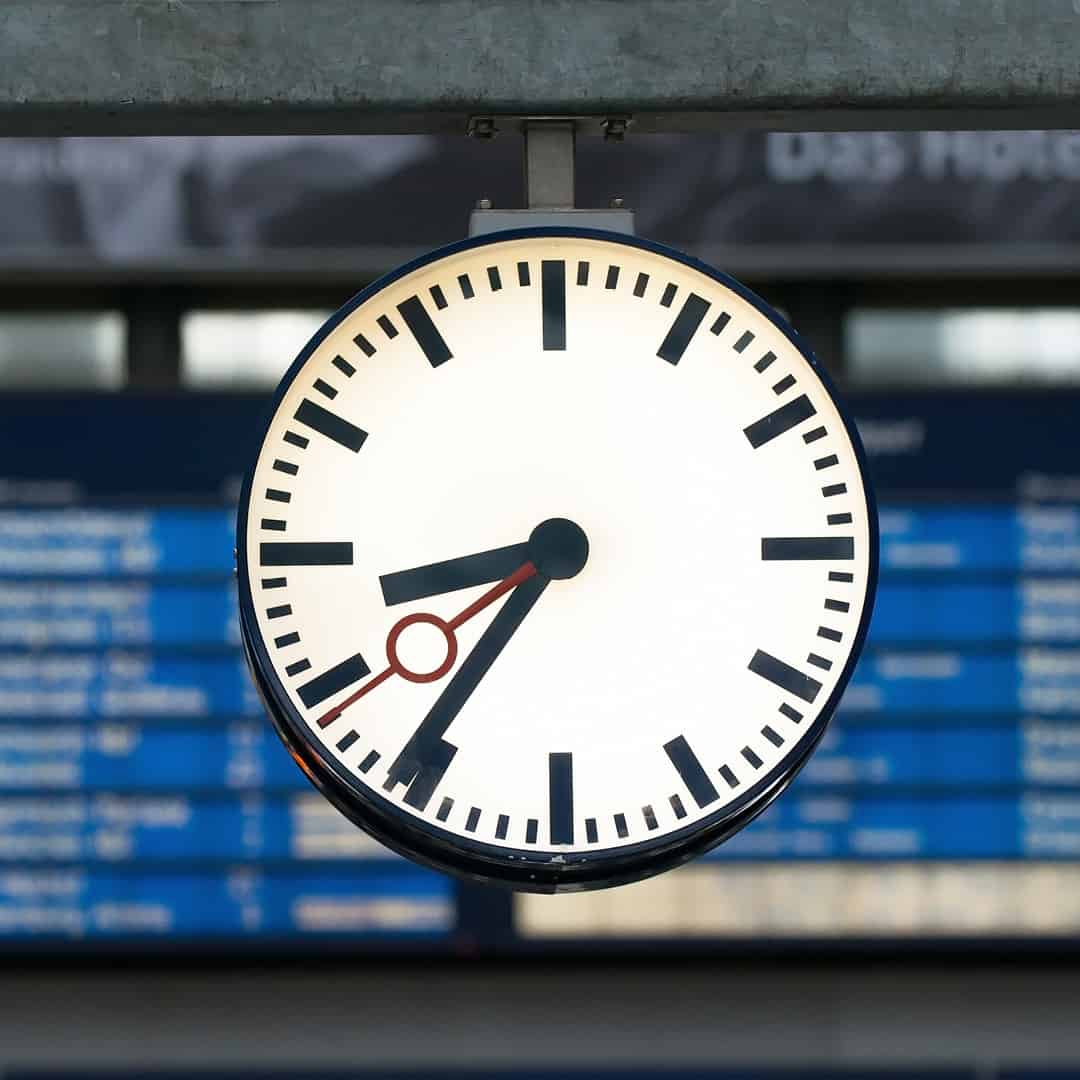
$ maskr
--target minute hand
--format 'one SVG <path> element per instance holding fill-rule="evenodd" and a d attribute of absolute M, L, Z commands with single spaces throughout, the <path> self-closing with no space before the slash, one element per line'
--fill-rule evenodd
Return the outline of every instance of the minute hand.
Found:
<path fill-rule="evenodd" d="M 399 782 L 409 785 L 404 802 L 422 811 L 425 807 L 458 749 L 443 739 L 449 726 L 545 589 L 550 579 L 537 573 L 515 588 L 391 766 L 383 788 L 391 791 Z"/>

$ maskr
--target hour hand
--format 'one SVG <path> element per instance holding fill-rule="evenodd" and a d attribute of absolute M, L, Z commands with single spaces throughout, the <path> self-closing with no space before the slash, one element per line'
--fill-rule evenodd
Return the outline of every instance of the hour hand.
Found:
<path fill-rule="evenodd" d="M 430 596 L 438 595 L 505 579 L 530 559 L 528 544 L 520 543 L 384 575 L 379 578 L 386 606 L 392 606 Z"/>

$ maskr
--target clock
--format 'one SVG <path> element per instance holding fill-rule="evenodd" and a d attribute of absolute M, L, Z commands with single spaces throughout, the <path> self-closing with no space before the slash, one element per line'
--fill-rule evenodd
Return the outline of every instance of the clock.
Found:
<path fill-rule="evenodd" d="M 547 228 L 489 234 L 438 250 L 378 280 L 338 311 L 303 349 L 278 389 L 238 513 L 238 572 L 243 642 L 270 717 L 302 770 L 345 815 L 390 847 L 428 865 L 527 891 L 576 890 L 635 880 L 672 866 L 728 838 L 780 795 L 818 742 L 855 664 L 869 622 L 877 567 L 876 519 L 859 440 L 807 348 L 777 313 L 732 279 L 682 254 L 643 240 L 599 231 Z"/>

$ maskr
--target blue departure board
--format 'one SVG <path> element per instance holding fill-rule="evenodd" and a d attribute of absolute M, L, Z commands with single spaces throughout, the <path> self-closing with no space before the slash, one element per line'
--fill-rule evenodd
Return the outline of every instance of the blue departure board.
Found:
<path fill-rule="evenodd" d="M 266 399 L 251 395 L 14 397 L 0 401 L 0 940 L 22 944 L 129 940 L 286 943 L 345 939 L 359 947 L 483 948 L 510 924 L 510 897 L 478 892 L 397 857 L 344 820 L 310 786 L 266 721 L 240 652 L 233 567 L 234 501 L 262 419 Z M 858 397 L 853 405 L 876 482 L 881 522 L 881 580 L 867 648 L 830 730 L 790 791 L 734 839 L 654 888 L 667 890 L 644 918 L 621 900 L 528 897 L 515 907 L 517 939 L 738 933 L 721 913 L 761 899 L 766 878 L 807 906 L 819 890 L 824 914 L 797 925 L 807 934 L 868 934 L 850 906 L 877 889 L 894 905 L 924 905 L 891 933 L 1080 934 L 1080 911 L 1040 904 L 1056 873 L 1080 871 L 1080 424 L 1080 395 L 966 395 Z M 985 889 L 965 887 L 985 881 L 1016 907 L 1017 917 L 985 914 Z M 754 934 L 786 933 L 779 906 L 758 905 Z M 984 911 L 958 931 L 941 912 Z M 685 912 L 664 924 L 663 904 Z"/>
<path fill-rule="evenodd" d="M 234 571 L 235 496 L 265 408 L 263 397 L 85 397 L 12 398 L 0 404 L 0 876 L 0 938 L 15 942 L 104 942 L 131 939 L 286 942 L 331 939 L 367 944 L 446 944 L 458 931 L 457 887 L 442 875 L 414 866 L 359 832 L 315 793 L 267 723 L 240 651 Z"/>

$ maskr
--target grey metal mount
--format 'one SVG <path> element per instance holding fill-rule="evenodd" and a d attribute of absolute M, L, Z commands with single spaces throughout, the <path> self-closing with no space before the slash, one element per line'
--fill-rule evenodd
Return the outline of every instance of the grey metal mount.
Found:
<path fill-rule="evenodd" d="M 602 229 L 631 234 L 635 232 L 633 212 L 620 206 L 607 209 L 579 209 L 575 207 L 575 151 L 577 134 L 584 124 L 597 124 L 595 118 L 524 117 L 511 119 L 513 126 L 520 125 L 524 145 L 525 209 L 495 209 L 482 200 L 471 214 L 469 235 L 474 236 L 502 230 L 538 226 L 568 226 Z M 621 140 L 629 122 L 627 117 L 608 117 L 598 123 L 606 139 Z M 468 132 L 475 137 L 492 137 L 496 134 L 495 118 L 473 118 Z"/>

